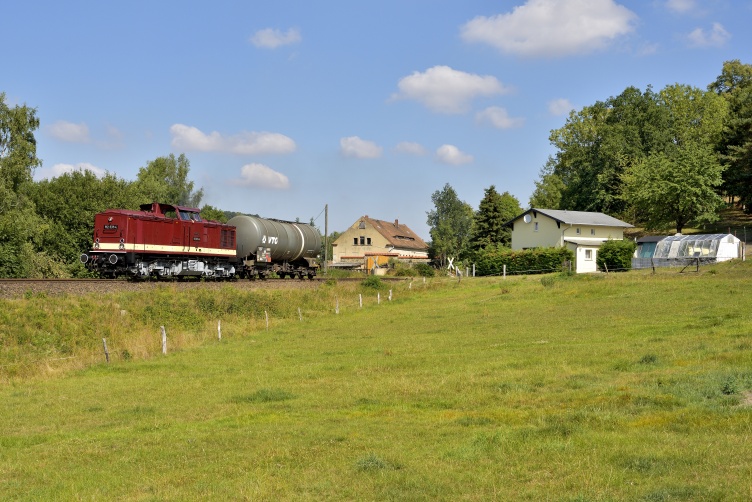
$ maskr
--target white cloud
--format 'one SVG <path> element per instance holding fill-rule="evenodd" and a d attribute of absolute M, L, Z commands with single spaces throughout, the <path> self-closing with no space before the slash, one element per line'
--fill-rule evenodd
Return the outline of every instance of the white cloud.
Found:
<path fill-rule="evenodd" d="M 361 139 L 357 136 L 350 136 L 352 137 L 340 138 L 340 150 L 342 155 L 347 157 L 364 158 L 377 158 L 381 156 L 383 148 L 371 141 Z"/>
<path fill-rule="evenodd" d="M 277 189 L 283 190 L 290 188 L 290 183 L 287 176 L 274 170 L 263 164 L 257 163 L 253 163 L 242 166 L 241 170 L 240 179 L 233 181 L 233 184 L 250 187 Z"/>
<path fill-rule="evenodd" d="M 451 114 L 463 113 L 468 109 L 470 101 L 477 97 L 490 96 L 509 92 L 509 88 L 504 87 L 494 76 L 482 76 L 455 70 L 447 66 L 434 66 L 423 73 L 417 72 L 402 78 L 398 83 L 399 92 L 392 95 L 390 99 L 409 99 L 416 100 L 435 112 Z"/>
<path fill-rule="evenodd" d="M 199 129 L 181 124 L 173 124 L 170 129 L 173 138 L 171 142 L 172 147 L 178 150 L 191 150 L 198 151 L 231 153 L 243 155 L 272 154 L 284 154 L 293 152 L 297 149 L 295 142 L 290 138 L 279 133 L 259 132 L 242 132 L 234 136 L 224 137 L 216 131 L 206 135 Z"/>
<path fill-rule="evenodd" d="M 488 44 L 505 53 L 526 56 L 537 56 L 550 57 L 589 53 L 606 47 L 613 40 L 634 31 L 634 23 L 637 18 L 636 14 L 611 0 L 528 0 L 525 4 L 514 8 L 512 12 L 488 17 L 478 16 L 461 27 L 461 37 L 467 42 L 476 42 Z"/>
<path fill-rule="evenodd" d="M 90 141 L 88 126 L 84 123 L 77 124 L 61 120 L 54 123 L 48 129 L 50 133 L 53 137 L 62 141 L 76 143 L 86 143 Z"/>
<path fill-rule="evenodd" d="M 419 156 L 422 156 L 426 154 L 426 150 L 421 144 L 413 142 L 399 142 L 394 149 L 396 152 L 401 153 Z"/>
<path fill-rule="evenodd" d="M 561 116 L 568 115 L 570 111 L 574 109 L 574 107 L 568 99 L 563 98 L 559 98 L 548 102 L 548 110 L 551 115 L 556 116 Z"/>
<path fill-rule="evenodd" d="M 285 32 L 277 29 L 267 28 L 256 32 L 250 39 L 251 43 L 257 47 L 272 49 L 285 45 L 289 45 L 300 42 L 302 38 L 298 29 L 291 28 Z"/>
<path fill-rule="evenodd" d="M 438 148 L 436 152 L 436 157 L 440 162 L 452 165 L 458 165 L 467 164 L 473 162 L 474 157 L 459 150 L 456 146 L 445 144 Z"/>
<path fill-rule="evenodd" d="M 75 171 L 79 171 L 83 172 L 88 171 L 92 172 L 97 178 L 101 178 L 106 174 L 106 170 L 100 168 L 89 163 L 67 164 L 63 163 L 53 164 L 52 168 L 41 168 L 36 171 L 35 178 L 40 179 L 50 179 L 59 177 L 67 173 L 71 173 Z"/>
<path fill-rule="evenodd" d="M 692 11 L 696 8 L 696 4 L 695 0 L 668 0 L 666 3 L 667 8 L 670 10 L 681 14 Z"/>
<path fill-rule="evenodd" d="M 725 45 L 727 41 L 731 38 L 731 34 L 725 30 L 721 23 L 713 23 L 711 32 L 706 32 L 702 28 L 698 28 L 692 31 L 688 36 L 690 46 L 695 47 L 721 47 Z"/>
<path fill-rule="evenodd" d="M 476 114 L 476 122 L 483 124 L 488 124 L 499 129 L 507 129 L 521 127 L 524 123 L 524 118 L 516 118 L 510 117 L 506 109 L 496 106 L 492 106 Z"/>

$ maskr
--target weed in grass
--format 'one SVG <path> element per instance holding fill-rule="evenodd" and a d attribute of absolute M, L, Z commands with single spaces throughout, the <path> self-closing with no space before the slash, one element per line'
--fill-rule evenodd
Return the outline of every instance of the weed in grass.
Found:
<path fill-rule="evenodd" d="M 253 403 L 258 402 L 262 403 L 271 402 L 276 402 L 289 400 L 295 397 L 293 394 L 283 390 L 277 389 L 261 389 L 249 395 L 242 396 L 238 396 L 233 399 L 233 402 L 240 403 Z"/>
<path fill-rule="evenodd" d="M 492 424 L 494 421 L 488 417 L 480 416 L 462 416 L 454 422 L 462 426 L 466 427 L 477 426 L 483 426 Z"/>
<path fill-rule="evenodd" d="M 659 361 L 657 355 L 653 354 L 647 354 L 642 356 L 639 360 L 639 364 L 646 365 L 655 364 Z"/>
<path fill-rule="evenodd" d="M 396 470 L 402 469 L 400 465 L 395 463 L 384 460 L 373 453 L 369 453 L 369 454 L 357 460 L 355 464 L 357 470 L 362 471 Z"/>

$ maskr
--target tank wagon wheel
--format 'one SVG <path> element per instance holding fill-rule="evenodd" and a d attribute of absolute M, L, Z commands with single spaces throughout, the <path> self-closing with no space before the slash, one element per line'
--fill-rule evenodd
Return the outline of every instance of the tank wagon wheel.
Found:
<path fill-rule="evenodd" d="M 313 280 L 314 278 L 314 274 L 309 272 L 307 275 L 307 276 L 309 280 Z"/>

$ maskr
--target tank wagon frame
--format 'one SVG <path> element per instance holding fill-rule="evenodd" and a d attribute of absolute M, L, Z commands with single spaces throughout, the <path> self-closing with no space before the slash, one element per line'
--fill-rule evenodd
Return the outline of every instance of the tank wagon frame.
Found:
<path fill-rule="evenodd" d="M 238 277 L 252 279 L 267 279 L 273 272 L 282 277 L 314 278 L 318 269 L 316 261 L 321 245 L 321 237 L 311 225 L 242 215 L 234 217 L 226 224 L 203 220 L 199 209 L 155 202 L 140 206 L 140 211 L 109 209 L 95 216 L 92 250 L 81 255 L 81 260 L 87 268 L 104 277 L 157 278 L 184 278 L 233 279 Z"/>

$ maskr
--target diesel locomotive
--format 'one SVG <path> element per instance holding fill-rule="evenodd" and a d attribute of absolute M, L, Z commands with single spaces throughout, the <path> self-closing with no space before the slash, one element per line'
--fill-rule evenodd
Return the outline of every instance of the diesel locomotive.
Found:
<path fill-rule="evenodd" d="M 96 271 L 101 277 L 158 278 L 182 278 L 231 279 L 238 278 L 265 279 L 275 272 L 280 278 L 293 277 L 314 279 L 318 268 L 317 258 L 321 248 L 321 236 L 315 228 L 307 224 L 243 215 L 234 216 L 227 224 L 204 220 L 199 209 L 155 202 L 141 205 L 139 211 L 116 209 L 109 209 L 95 216 L 92 248 L 81 256 L 81 260 L 89 270 Z"/>

